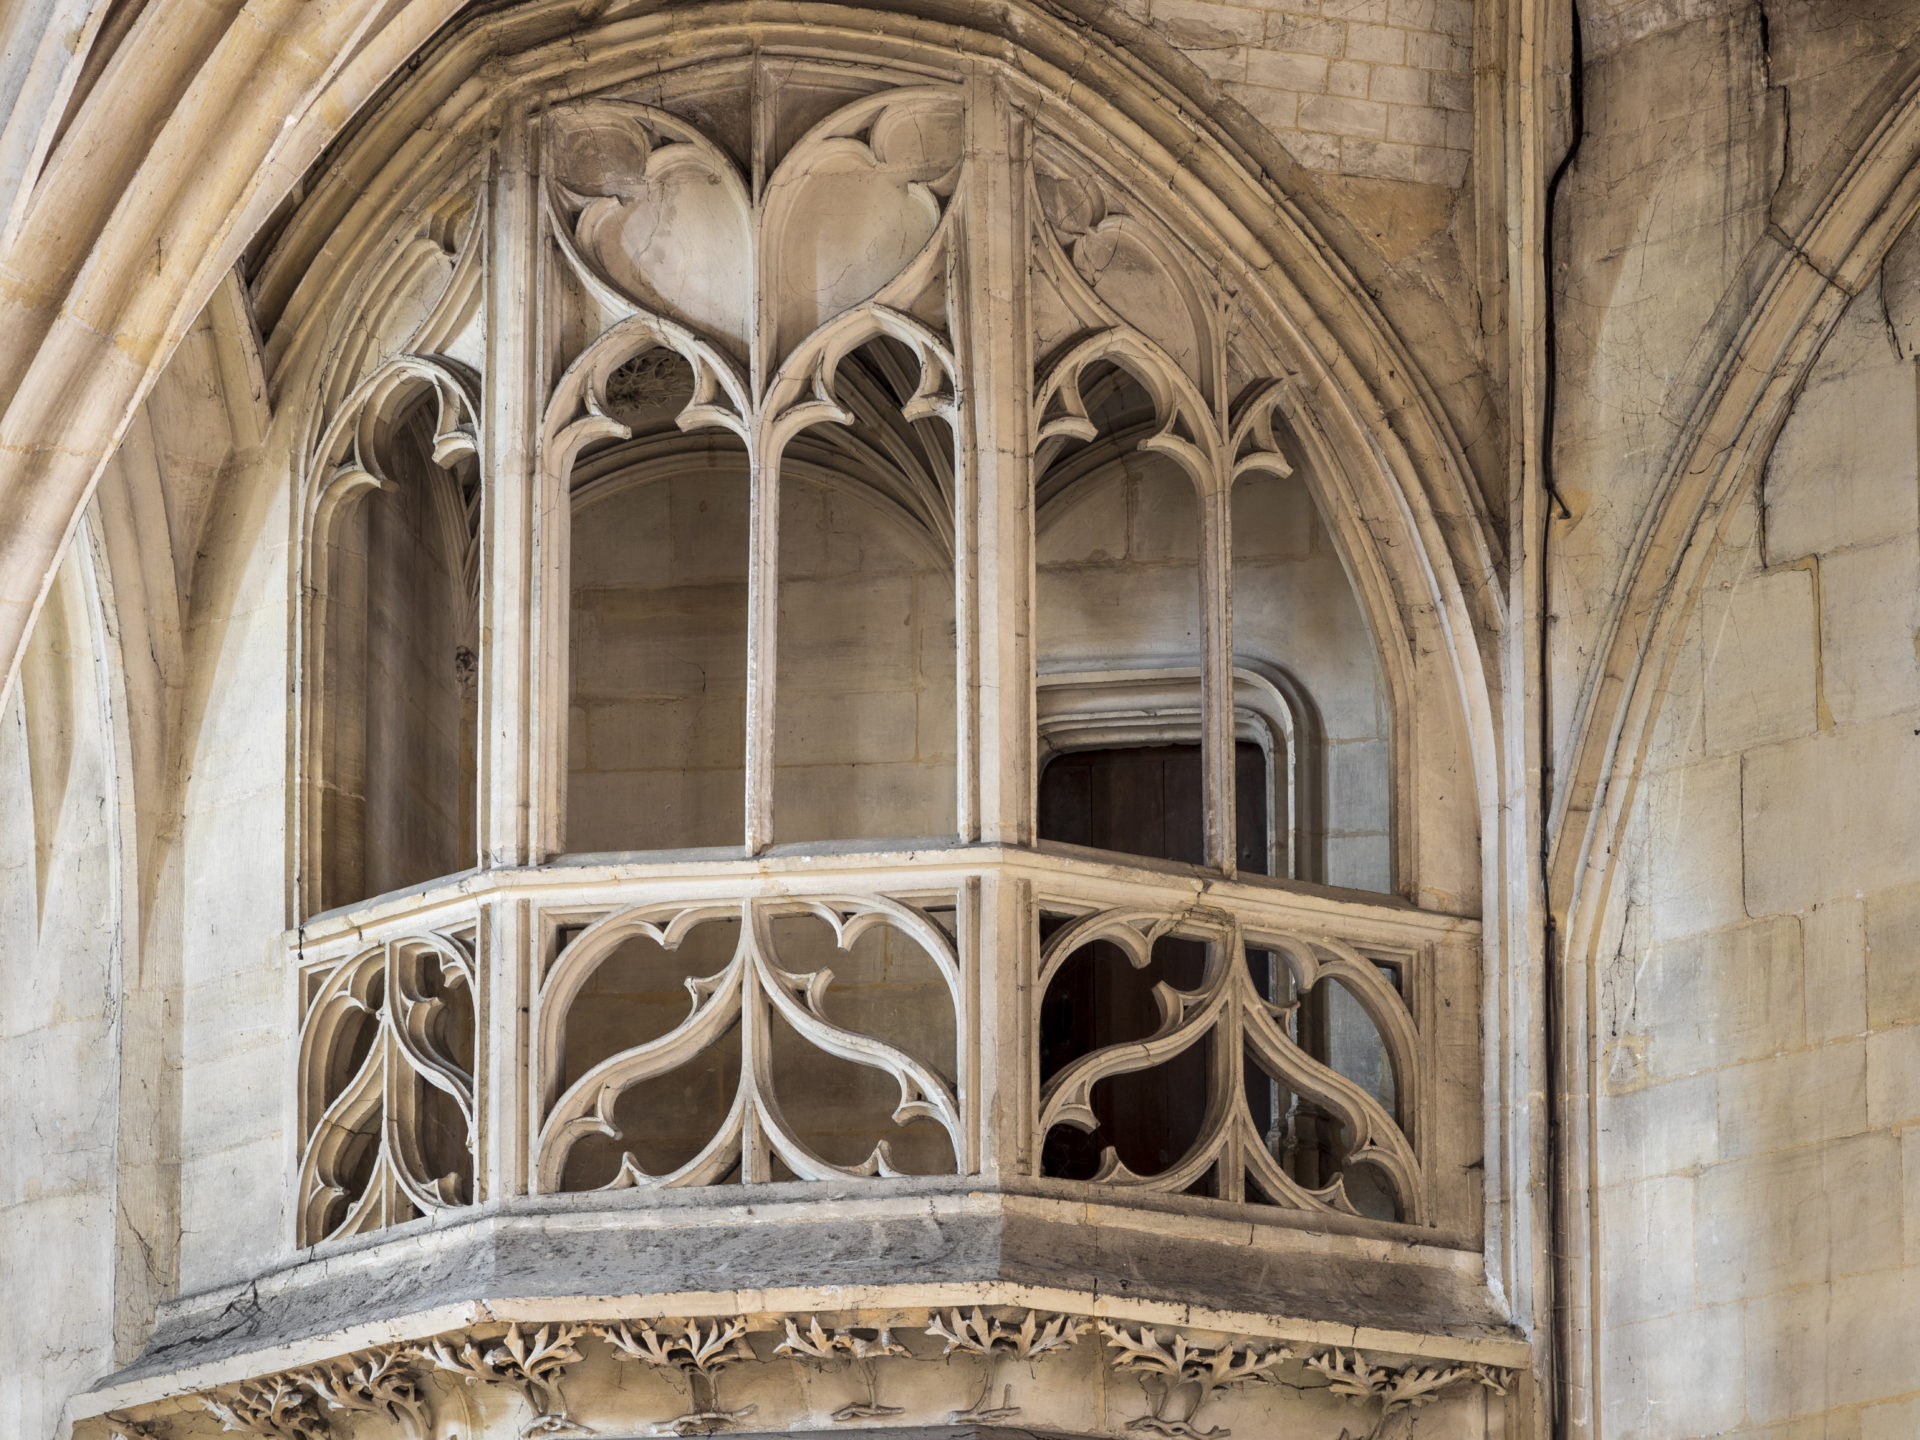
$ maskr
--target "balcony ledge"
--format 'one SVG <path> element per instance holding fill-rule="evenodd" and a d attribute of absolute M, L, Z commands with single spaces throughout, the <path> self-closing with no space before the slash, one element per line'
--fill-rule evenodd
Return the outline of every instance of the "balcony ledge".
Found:
<path fill-rule="evenodd" d="M 749 1313 L 874 1313 L 1000 1305 L 1440 1360 L 1524 1368 L 1531 1349 L 1495 1307 L 1477 1253 L 1403 1239 L 1329 1234 L 1180 1213 L 912 1181 L 883 1195 L 866 1186 L 771 1186 L 747 1203 L 637 1207 L 482 1208 L 308 1253 L 282 1269 L 166 1305 L 147 1351 L 76 1404 L 75 1416 L 105 1414 L 378 1346 L 415 1342 L 471 1326 Z"/>

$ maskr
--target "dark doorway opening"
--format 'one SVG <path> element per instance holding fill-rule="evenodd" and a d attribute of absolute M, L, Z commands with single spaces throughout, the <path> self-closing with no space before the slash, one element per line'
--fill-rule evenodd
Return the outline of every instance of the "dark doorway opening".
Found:
<path fill-rule="evenodd" d="M 1195 743 L 1069 752 L 1055 757 L 1042 773 L 1039 790 L 1039 834 L 1044 839 L 1187 864 L 1204 862 L 1202 748 Z M 1090 1099 L 1099 1123 L 1091 1133 L 1059 1125 L 1045 1138 L 1042 1173 L 1069 1179 L 1093 1179 L 1109 1147 L 1133 1174 L 1154 1175 L 1177 1165 L 1200 1137 L 1207 1110 L 1213 1038 L 1150 1070 L 1111 1077 L 1095 1086 Z M 1150 965 L 1137 971 L 1118 947 L 1099 941 L 1076 952 L 1049 985 L 1040 1016 L 1040 1068 L 1043 1084 L 1080 1056 L 1153 1035 L 1162 1019 L 1154 991 L 1158 983 L 1189 992 L 1204 983 L 1208 946 L 1196 940 L 1165 936 L 1154 947 Z M 1268 873 L 1268 760 L 1260 745 L 1243 741 L 1236 746 L 1236 846 L 1241 870 Z M 1210 1174 L 1193 1186 L 1194 1193 L 1214 1193 Z M 1064 920 L 1042 918 L 1042 941 Z"/>
<path fill-rule="evenodd" d="M 1041 839 L 1190 864 L 1204 864 L 1204 795 L 1201 747 L 1197 744 L 1162 745 L 1075 751 L 1054 756 L 1041 773 L 1037 823 Z M 1267 755 L 1259 744 L 1244 740 L 1235 745 L 1235 844 L 1237 868 L 1243 873 L 1269 875 L 1269 773 Z"/>

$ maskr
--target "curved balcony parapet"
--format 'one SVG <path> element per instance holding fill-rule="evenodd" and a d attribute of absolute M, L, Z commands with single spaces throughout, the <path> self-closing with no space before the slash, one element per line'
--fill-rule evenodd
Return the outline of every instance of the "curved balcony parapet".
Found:
<path fill-rule="evenodd" d="M 1217 880 L 1180 868 L 991 846 L 761 857 L 753 860 L 590 863 L 483 872 L 318 919 L 285 938 L 299 1003 L 298 1162 L 290 1176 L 297 1245 L 331 1247 L 350 1237 L 505 1204 L 576 1214 L 602 1210 L 656 1223 L 763 1194 L 802 1204 L 811 1184 L 848 1196 L 1002 1191 L 1456 1246 L 1477 1244 L 1478 1096 L 1436 1084 L 1437 1055 L 1473 1040 L 1476 921 L 1296 887 Z M 1182 1114 L 1121 1115 L 1120 1088 L 1134 1075 L 1185 1095 Z M 1302 1015 L 1333 994 L 1351 1043 L 1310 1035 Z M 1075 1013 L 1120 1008 L 1117 985 L 1135 985 L 1133 1031 Z"/>

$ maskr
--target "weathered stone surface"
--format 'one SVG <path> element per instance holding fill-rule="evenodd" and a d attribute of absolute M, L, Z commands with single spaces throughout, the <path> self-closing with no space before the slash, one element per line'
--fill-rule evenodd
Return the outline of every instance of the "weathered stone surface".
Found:
<path fill-rule="evenodd" d="M 435 1307 L 643 1292 L 663 1315 L 691 1295 L 975 1285 L 1283 1324 L 1325 1343 L 1376 1328 L 1447 1354 L 1552 1333 L 1557 1357 L 1506 1397 L 1452 1394 L 1413 1420 L 1433 1440 L 1539 1437 L 1555 1416 L 1595 1440 L 1904 1440 L 1919 1427 L 1920 1043 L 1920 244 L 1896 187 L 1917 165 L 1913 4 L 1631 0 L 1474 6 L 1466 0 L 893 0 L 857 13 L 679 6 L 605 22 L 567 5 L 333 4 L 267 16 L 170 0 L 101 9 L 30 0 L 0 17 L 0 413 L 0 1296 L 17 1325 L 0 1370 L 0 1434 L 55 1437 L 75 1396 L 117 1367 L 162 1396 L 176 1371 Z M 1324 961 L 1323 936 L 1392 966 L 1417 1223 L 1352 1174 L 1365 1217 L 1238 1207 L 1205 1164 L 1121 1224 L 1112 1185 L 1038 1179 L 1043 1053 L 1106 1010 L 1049 996 L 1032 968 L 1047 926 L 1102 908 L 1198 929 L 1253 915 Z M 543 1035 L 552 965 L 584 929 L 624 906 L 751 908 L 793 896 L 769 989 L 823 1014 L 932 1057 L 932 1078 L 832 1054 L 763 1107 L 855 1167 L 904 1105 L 903 1164 L 950 1146 L 916 1096 L 964 1095 L 974 1174 L 902 1181 L 893 1211 L 862 1180 L 790 1181 L 791 1152 L 727 1195 L 534 1195 L 554 1086 L 691 1011 L 734 951 L 688 939 L 672 976 L 597 975 L 574 1030 Z M 1062 740 L 1276 745 L 1302 883 L 1231 878 L 1218 765 L 1211 866 L 1032 851 L 1046 677 L 1174 670 Z M 335 1133 L 431 1140 L 463 1203 L 385 1239 L 343 1236 L 312 1252 L 293 1165 Z M 1102 476 L 1051 494 L 1028 453 L 1074 407 L 1034 389 L 1067 350 L 1117 324 L 1139 332 L 1085 372 Z M 711 340 L 700 411 L 565 376 L 618 328 L 655 363 Z M 882 353 L 858 417 L 834 418 L 837 349 L 776 378 L 814 323 L 868 306 Z M 842 892 L 925 903 L 954 938 L 952 973 L 893 935 L 828 942 Z M 691 1089 L 726 1113 L 745 1051 L 722 1043 L 693 1081 L 638 1091 L 626 1130 L 693 1144 Z M 1327 1179 L 1289 1085 L 1231 1082 L 1265 1107 L 1242 1142 Z M 332 526 L 333 479 L 403 501 L 404 531 Z M 381 982 L 302 1032 L 320 978 L 364 950 Z M 1372 1412 L 1289 1387 L 1288 1433 L 1368 1429 Z M 1072 1382 L 1106 1434 L 1147 1416 L 1148 1392 Z M 411 353 L 429 388 L 353 411 L 374 369 Z M 1135 1044 L 1188 1001 L 1108 956 L 1143 991 Z M 929 88 L 902 126 L 843 110 L 906 83 Z M 1035 1411 L 963 1434 L 1071 1433 L 1094 1419 Z M 1270 715 L 1234 714 L 1236 663 L 1284 694 Z M 489 1438 L 531 1422 L 508 1392 L 470 1417 Z M 379 1105 L 322 1122 L 350 1078 L 371 1076 Z M 809 1424 L 859 1389 L 850 1367 L 823 1378 Z M 480 1013 L 432 1014 L 467 962 Z M 1320 1025 L 1277 990 L 1234 1012 Z M 1240 1034 L 1192 1050 L 1216 1092 Z M 847 122 L 814 160 L 780 169 L 833 114 Z M 1235 428 L 1273 383 L 1272 440 Z M 772 394 L 809 422 L 778 455 Z M 1269 442 L 1294 475 L 1231 472 Z M 655 103 L 677 118 L 638 139 L 618 128 Z M 610 490 L 639 452 L 673 473 Z M 1120 374 L 1154 392 L 1115 426 Z M 580 464 L 548 467 L 579 420 Z M 327 1173 L 371 1188 L 358 1153 Z M 438 980 L 386 951 L 439 955 Z"/>
<path fill-rule="evenodd" d="M 1799 1049 L 1806 1035 L 1802 1006 L 1803 970 L 1800 927 L 1793 919 L 1775 919 L 1657 946 L 1638 969 L 1626 1039 L 1638 1044 L 1650 1076 L 1668 1078 Z"/>
<path fill-rule="evenodd" d="M 1706 741 L 1709 750 L 1718 753 L 1813 733 L 1818 723 L 1816 688 L 1817 644 L 1813 575 L 1805 570 L 1785 570 L 1754 576 L 1734 586 L 1730 592 L 1706 597 L 1701 631 L 1705 657 Z"/>
<path fill-rule="evenodd" d="M 1815 1283 L 1837 1276 L 1881 1268 L 1897 1250 L 1902 1226 L 1900 1195 L 1900 1144 L 1892 1133 L 1882 1131 L 1715 1165 L 1701 1175 L 1694 1214 L 1698 1237 L 1700 1303 L 1724 1303 Z"/>
<path fill-rule="evenodd" d="M 1920 763 L 1920 738 L 1910 716 L 1900 716 L 1771 746 L 1744 757 L 1741 789 L 1747 908 L 1755 915 L 1792 911 L 1831 898 L 1892 887 L 1912 878 L 1912 858 L 1920 844 Z"/>
<path fill-rule="evenodd" d="M 1716 1106 L 1716 1075 L 1707 1074 L 1602 1097 L 1600 1105 L 1600 1132 L 1605 1141 L 1600 1156 L 1602 1185 L 1694 1169 L 1713 1160 L 1720 1150 Z"/>
<path fill-rule="evenodd" d="M 1800 1143 L 1851 1134 L 1866 1127 L 1866 1042 L 1854 1039 L 1733 1067 L 1718 1073 L 1719 1138 L 1722 1155 L 1729 1157 L 1780 1149 Z"/>

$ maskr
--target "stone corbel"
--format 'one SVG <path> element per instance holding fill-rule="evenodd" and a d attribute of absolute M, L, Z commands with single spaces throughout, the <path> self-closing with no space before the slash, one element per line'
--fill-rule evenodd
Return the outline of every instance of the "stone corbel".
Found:
<path fill-rule="evenodd" d="M 1409 1359 L 1352 1349 L 1302 1349 L 1286 1343 L 1053 1312 L 977 1306 L 911 1312 L 829 1325 L 816 1314 L 553 1323 L 527 1335 L 517 1323 L 477 1335 L 461 1331 L 221 1386 L 190 1397 L 233 1431 L 267 1440 L 334 1440 L 333 1412 L 383 1418 L 410 1440 L 430 1440 L 434 1430 L 426 1377 L 430 1367 L 471 1383 L 511 1386 L 533 1414 L 520 1436 L 591 1436 L 593 1430 L 570 1414 L 560 1381 L 583 1357 L 575 1343 L 589 1333 L 604 1341 L 614 1358 L 678 1374 L 690 1397 L 685 1413 L 647 1425 L 656 1436 L 706 1435 L 736 1427 L 757 1407 L 726 1408 L 717 1390 L 720 1372 L 738 1366 L 791 1364 L 855 1376 L 863 1393 L 831 1413 L 841 1423 L 905 1417 L 908 1407 L 881 1402 L 879 1361 L 979 1356 L 982 1370 L 970 1404 L 945 1412 L 953 1425 L 1001 1425 L 1022 1413 L 1002 1375 L 1008 1364 L 1067 1354 L 1095 1329 L 1107 1369 L 1138 1381 L 1148 1411 L 1125 1423 L 1125 1430 L 1178 1440 L 1229 1440 L 1229 1428 L 1206 1424 L 1205 1409 L 1223 1390 L 1279 1382 L 1281 1366 L 1297 1362 L 1326 1381 L 1293 1388 L 1334 1396 L 1371 1412 L 1362 1431 L 1343 1430 L 1341 1440 L 1387 1440 L 1400 1435 L 1420 1408 L 1475 1385 L 1505 1396 L 1515 1372 L 1480 1362 Z M 171 1426 L 108 1415 L 100 1433 L 118 1440 L 169 1440 Z M 895 1336 L 910 1317 L 944 1345 L 938 1356 L 915 1353 Z M 783 1337 L 764 1354 L 748 1341 L 754 1332 Z M 765 1428 L 782 1429 L 787 1417 L 774 1417 Z"/>

